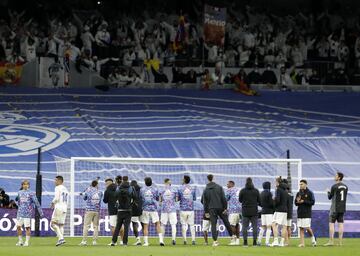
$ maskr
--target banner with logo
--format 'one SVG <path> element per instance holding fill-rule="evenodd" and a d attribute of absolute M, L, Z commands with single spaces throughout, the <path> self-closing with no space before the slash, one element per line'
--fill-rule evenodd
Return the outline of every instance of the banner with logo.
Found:
<path fill-rule="evenodd" d="M 23 63 L 19 62 L 15 63 L 5 62 L 0 62 L 0 84 L 17 84 L 20 80 L 22 72 L 22 67 Z"/>
<path fill-rule="evenodd" d="M 39 87 L 48 88 L 55 88 L 64 87 L 65 85 L 65 72 L 67 69 L 64 65 L 64 58 L 57 58 L 41 57 L 43 58 L 40 58 L 39 73 L 40 71 L 39 78 Z"/>
<path fill-rule="evenodd" d="M 4 209 L 0 208 L 0 236 L 12 236 L 16 237 L 16 209 Z M 360 237 L 360 212 L 356 211 L 349 211 L 345 214 L 344 231 L 344 237 Z M 318 237 L 328 237 L 328 211 L 313 211 L 312 227 Z M 50 226 L 50 221 L 53 209 L 44 209 L 44 216 L 40 221 L 40 226 L 41 236 L 55 236 L 55 232 L 53 232 Z M 109 222 L 110 218 L 107 213 L 107 209 L 102 209 L 100 216 L 99 235 L 104 236 L 111 236 L 111 231 Z M 76 209 L 74 217 L 75 235 L 80 237 L 82 234 L 85 209 Z M 195 228 L 197 237 L 202 237 L 202 221 L 203 211 L 199 210 L 195 210 Z M 219 236 L 226 237 L 228 236 L 225 226 L 221 222 L 218 228 L 219 230 Z M 293 219 L 292 228 L 292 236 L 297 236 L 298 230 L 296 219 Z M 152 236 L 158 236 L 157 235 L 154 225 L 150 225 L 149 230 L 149 235 Z M 181 238 L 181 233 L 180 222 L 178 222 L 177 236 Z M 31 230 L 35 231 L 35 222 L 32 218 L 31 225 Z M 165 236 L 171 236 L 170 229 L 166 229 Z M 133 235 L 132 226 L 130 226 L 130 235 Z M 248 231 L 251 233 L 253 229 L 251 226 Z M 260 218 L 258 224 L 260 228 Z M 241 223 L 240 224 L 240 230 L 242 230 Z M 137 226 L 141 228 L 141 224 Z"/>
<path fill-rule="evenodd" d="M 225 36 L 226 14 L 226 8 L 222 8 L 214 7 L 209 5 L 205 5 L 204 16 L 204 39 L 207 44 L 214 44 L 219 46 L 222 47 L 224 46 Z"/>

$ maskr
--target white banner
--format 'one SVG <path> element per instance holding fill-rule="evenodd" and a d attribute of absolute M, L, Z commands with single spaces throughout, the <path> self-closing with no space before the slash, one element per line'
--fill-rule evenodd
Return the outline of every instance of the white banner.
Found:
<path fill-rule="evenodd" d="M 40 59 L 39 72 L 40 72 L 39 76 L 40 84 L 39 82 L 39 87 L 46 88 L 53 88 L 64 87 L 65 85 L 64 80 L 65 74 L 64 59 L 62 58 L 58 58 L 58 59 L 46 57 L 41 57 Z"/>

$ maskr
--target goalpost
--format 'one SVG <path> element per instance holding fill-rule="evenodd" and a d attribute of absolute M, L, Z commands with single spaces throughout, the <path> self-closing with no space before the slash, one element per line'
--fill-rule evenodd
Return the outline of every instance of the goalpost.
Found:
<path fill-rule="evenodd" d="M 124 176 L 128 176 L 130 180 L 137 180 L 139 185 L 144 186 L 144 177 L 151 177 L 155 185 L 160 188 L 163 186 L 163 182 L 165 178 L 170 178 L 174 187 L 181 186 L 183 175 L 189 175 L 191 178 L 191 184 L 195 186 L 197 196 L 196 209 L 202 210 L 200 200 L 202 192 L 207 183 L 206 176 L 213 173 L 215 182 L 225 187 L 228 180 L 233 180 L 238 188 L 245 186 L 245 178 L 251 177 L 255 186 L 261 191 L 263 182 L 270 181 L 274 191 L 274 186 L 275 178 L 279 176 L 289 179 L 290 184 L 296 184 L 296 186 L 292 186 L 293 194 L 298 188 L 298 184 L 302 177 L 302 165 L 301 159 L 218 159 L 196 158 L 139 158 L 73 157 L 67 161 L 57 161 L 57 174 L 63 176 L 65 181 L 64 184 L 70 191 L 70 202 L 68 206 L 68 214 L 65 226 L 65 234 L 72 237 L 82 235 L 82 216 L 84 212 L 85 204 L 81 194 L 86 188 L 90 186 L 91 181 L 96 179 L 100 180 L 99 185 L 99 189 L 105 191 L 105 185 L 104 180 L 107 178 L 114 178 L 119 175 Z M 106 205 L 102 204 L 100 229 L 99 235 L 110 235 Z"/>

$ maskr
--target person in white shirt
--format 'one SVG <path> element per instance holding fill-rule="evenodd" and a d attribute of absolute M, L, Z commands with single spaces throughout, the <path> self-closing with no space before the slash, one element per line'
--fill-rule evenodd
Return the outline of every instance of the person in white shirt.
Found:
<path fill-rule="evenodd" d="M 66 217 L 68 201 L 69 197 L 69 193 L 67 189 L 63 184 L 63 180 L 64 181 L 62 176 L 56 176 L 55 181 L 55 195 L 50 208 L 54 209 L 51 219 L 51 226 L 57 235 L 58 239 L 56 246 L 60 246 L 64 244 L 65 244 L 64 235 L 64 226 Z"/>
<path fill-rule="evenodd" d="M 84 26 L 84 31 L 81 36 L 81 39 L 83 43 L 83 51 L 88 50 L 90 51 L 90 57 L 92 54 L 92 43 L 95 42 L 95 38 L 93 36 L 90 31 L 90 27 L 87 25 Z"/>

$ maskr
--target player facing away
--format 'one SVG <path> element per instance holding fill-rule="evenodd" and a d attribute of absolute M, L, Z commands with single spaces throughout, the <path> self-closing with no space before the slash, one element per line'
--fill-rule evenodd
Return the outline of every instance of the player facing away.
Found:
<path fill-rule="evenodd" d="M 234 235 L 236 235 L 236 239 L 231 241 L 230 245 L 239 245 L 240 243 L 239 239 L 240 233 L 240 223 L 239 225 L 240 220 L 241 206 L 239 200 L 240 189 L 235 187 L 235 182 L 233 181 L 228 181 L 227 186 L 227 188 L 225 192 L 226 199 L 228 203 L 228 207 L 229 221 L 230 224 Z"/>
<path fill-rule="evenodd" d="M 292 225 L 293 207 L 294 201 L 294 197 L 291 191 L 291 189 L 287 179 L 283 179 L 283 183 L 284 183 L 286 187 L 286 191 L 288 195 L 287 202 L 287 235 L 285 239 L 285 246 L 289 246 L 290 244 L 290 242 L 292 230 L 291 231 Z"/>
<path fill-rule="evenodd" d="M 161 226 L 162 234 L 165 234 L 165 228 L 168 223 L 169 222 L 171 226 L 172 240 L 172 244 L 176 246 L 176 234 L 177 230 L 176 228 L 177 220 L 176 207 L 176 203 L 178 200 L 178 191 L 171 186 L 171 180 L 167 178 L 164 181 L 164 189 L 161 190 L 160 194 L 161 216 Z"/>
<path fill-rule="evenodd" d="M 298 208 L 297 209 L 297 216 L 298 220 L 297 221 L 298 227 L 300 230 L 300 242 L 298 246 L 299 247 L 305 247 L 304 237 L 305 235 L 305 230 L 310 234 L 312 242 L 312 246 L 316 246 L 316 239 L 313 230 L 311 229 L 311 225 L 312 207 L 315 203 L 315 199 L 314 195 L 312 191 L 308 189 L 306 180 L 301 180 L 299 186 L 300 184 L 300 189 L 295 198 L 295 204 Z"/>
<path fill-rule="evenodd" d="M 92 180 L 91 186 L 87 188 L 83 194 L 83 199 L 85 200 L 86 204 L 84 219 L 83 232 L 83 237 L 82 242 L 78 245 L 82 246 L 86 246 L 87 244 L 88 231 L 89 231 L 91 224 L 93 224 L 93 245 L 97 245 L 99 223 L 100 213 L 101 200 L 103 196 L 103 194 L 98 188 L 98 180 L 94 180 L 93 182 Z"/>
<path fill-rule="evenodd" d="M 103 202 L 108 205 L 109 222 L 112 235 L 114 234 L 115 227 L 117 222 L 117 210 L 116 203 L 117 199 L 116 194 L 117 186 L 113 181 L 113 179 L 109 178 L 105 179 L 106 189 L 104 193 Z M 108 244 L 111 245 L 111 244 L 112 243 Z"/>
<path fill-rule="evenodd" d="M 272 225 L 274 211 L 274 207 L 273 196 L 270 190 L 271 190 L 271 183 L 269 182 L 265 182 L 261 185 L 263 186 L 263 190 L 260 195 L 260 206 L 262 207 L 261 214 L 261 226 L 257 242 L 258 245 L 261 246 L 263 236 L 265 231 L 266 231 L 265 240 L 265 244 L 266 246 L 270 246 L 271 227 Z"/>
<path fill-rule="evenodd" d="M 62 176 L 56 176 L 55 181 L 55 195 L 50 208 L 54 209 L 53 212 L 51 220 L 51 226 L 52 228 L 55 232 L 58 238 L 58 240 L 56 244 L 56 246 L 60 246 L 64 244 L 65 244 L 64 235 L 64 226 L 67 212 L 67 208 L 69 197 L 69 193 L 67 189 L 63 184 L 64 181 Z"/>
<path fill-rule="evenodd" d="M 190 230 L 192 241 L 192 245 L 195 245 L 195 229 L 194 222 L 195 224 L 194 218 L 195 220 L 194 209 L 194 203 L 196 200 L 196 189 L 195 187 L 190 185 L 190 177 L 186 175 L 183 178 L 183 183 L 181 187 L 179 188 L 178 192 L 180 208 L 180 220 L 182 227 L 183 242 L 185 246 L 187 243 L 187 234 L 188 226 L 190 226 Z"/>
<path fill-rule="evenodd" d="M 159 219 L 158 210 L 159 192 L 152 184 L 152 180 L 149 176 L 144 179 L 145 187 L 141 188 L 140 193 L 141 198 L 143 207 L 143 211 L 141 217 L 140 215 L 140 220 L 143 224 L 144 242 L 143 246 L 149 246 L 148 237 L 148 231 L 150 220 L 155 224 L 157 232 L 159 236 L 159 240 L 160 246 L 164 246 L 164 238 L 163 234 L 161 230 Z"/>
<path fill-rule="evenodd" d="M 17 221 L 17 229 L 18 241 L 15 246 L 29 246 L 30 237 L 31 233 L 31 219 L 34 214 L 36 208 L 41 218 L 43 215 L 43 213 L 34 191 L 29 190 L 30 184 L 28 180 L 24 180 L 21 185 L 21 189 L 18 193 L 16 200 L 18 202 Z M 23 243 L 22 236 L 22 226 L 24 226 L 26 231 L 26 238 L 25 243 Z"/>
<path fill-rule="evenodd" d="M 343 225 L 344 221 L 344 214 L 346 211 L 346 203 L 348 188 L 342 181 L 344 176 L 344 174 L 340 172 L 336 172 L 335 178 L 336 184 L 334 184 L 328 192 L 328 199 L 331 200 L 331 206 L 329 214 L 329 239 L 328 243 L 324 244 L 324 246 L 333 246 L 334 242 L 335 222 L 338 221 L 339 239 L 339 246 L 342 246 L 342 241 L 344 229 Z"/>
<path fill-rule="evenodd" d="M 218 217 L 223 220 L 223 222 L 232 240 L 235 240 L 235 237 L 233 237 L 231 226 L 228 219 L 227 212 L 227 202 L 225 196 L 224 189 L 219 185 L 214 182 L 213 181 L 214 176 L 210 174 L 207 176 L 208 182 L 204 191 L 203 192 L 201 202 L 204 207 L 204 211 L 210 219 L 211 225 L 211 229 L 213 241 L 213 247 L 219 246 L 219 242 L 217 241 L 218 237 L 218 233 L 216 229 L 217 225 Z"/>
<path fill-rule="evenodd" d="M 274 200 L 275 209 L 272 226 L 274 235 L 274 240 L 271 246 L 279 246 L 283 247 L 284 245 L 285 239 L 287 235 L 287 217 L 288 203 L 287 205 L 288 199 L 288 194 L 286 191 L 286 184 L 283 183 L 281 177 L 276 178 L 276 188 Z M 282 234 L 282 236 L 280 244 L 279 245 L 278 236 L 279 232 L 278 229 L 280 225 L 282 228 L 281 236 Z"/>
<path fill-rule="evenodd" d="M 132 215 L 131 220 L 134 234 L 136 241 L 133 245 L 141 245 L 141 240 L 139 235 L 140 225 L 140 217 L 142 214 L 142 201 L 140 197 L 140 192 L 141 188 L 138 184 L 136 180 L 132 180 L 130 184 L 130 185 L 133 189 L 133 193 L 135 194 L 135 198 L 132 204 Z"/>

